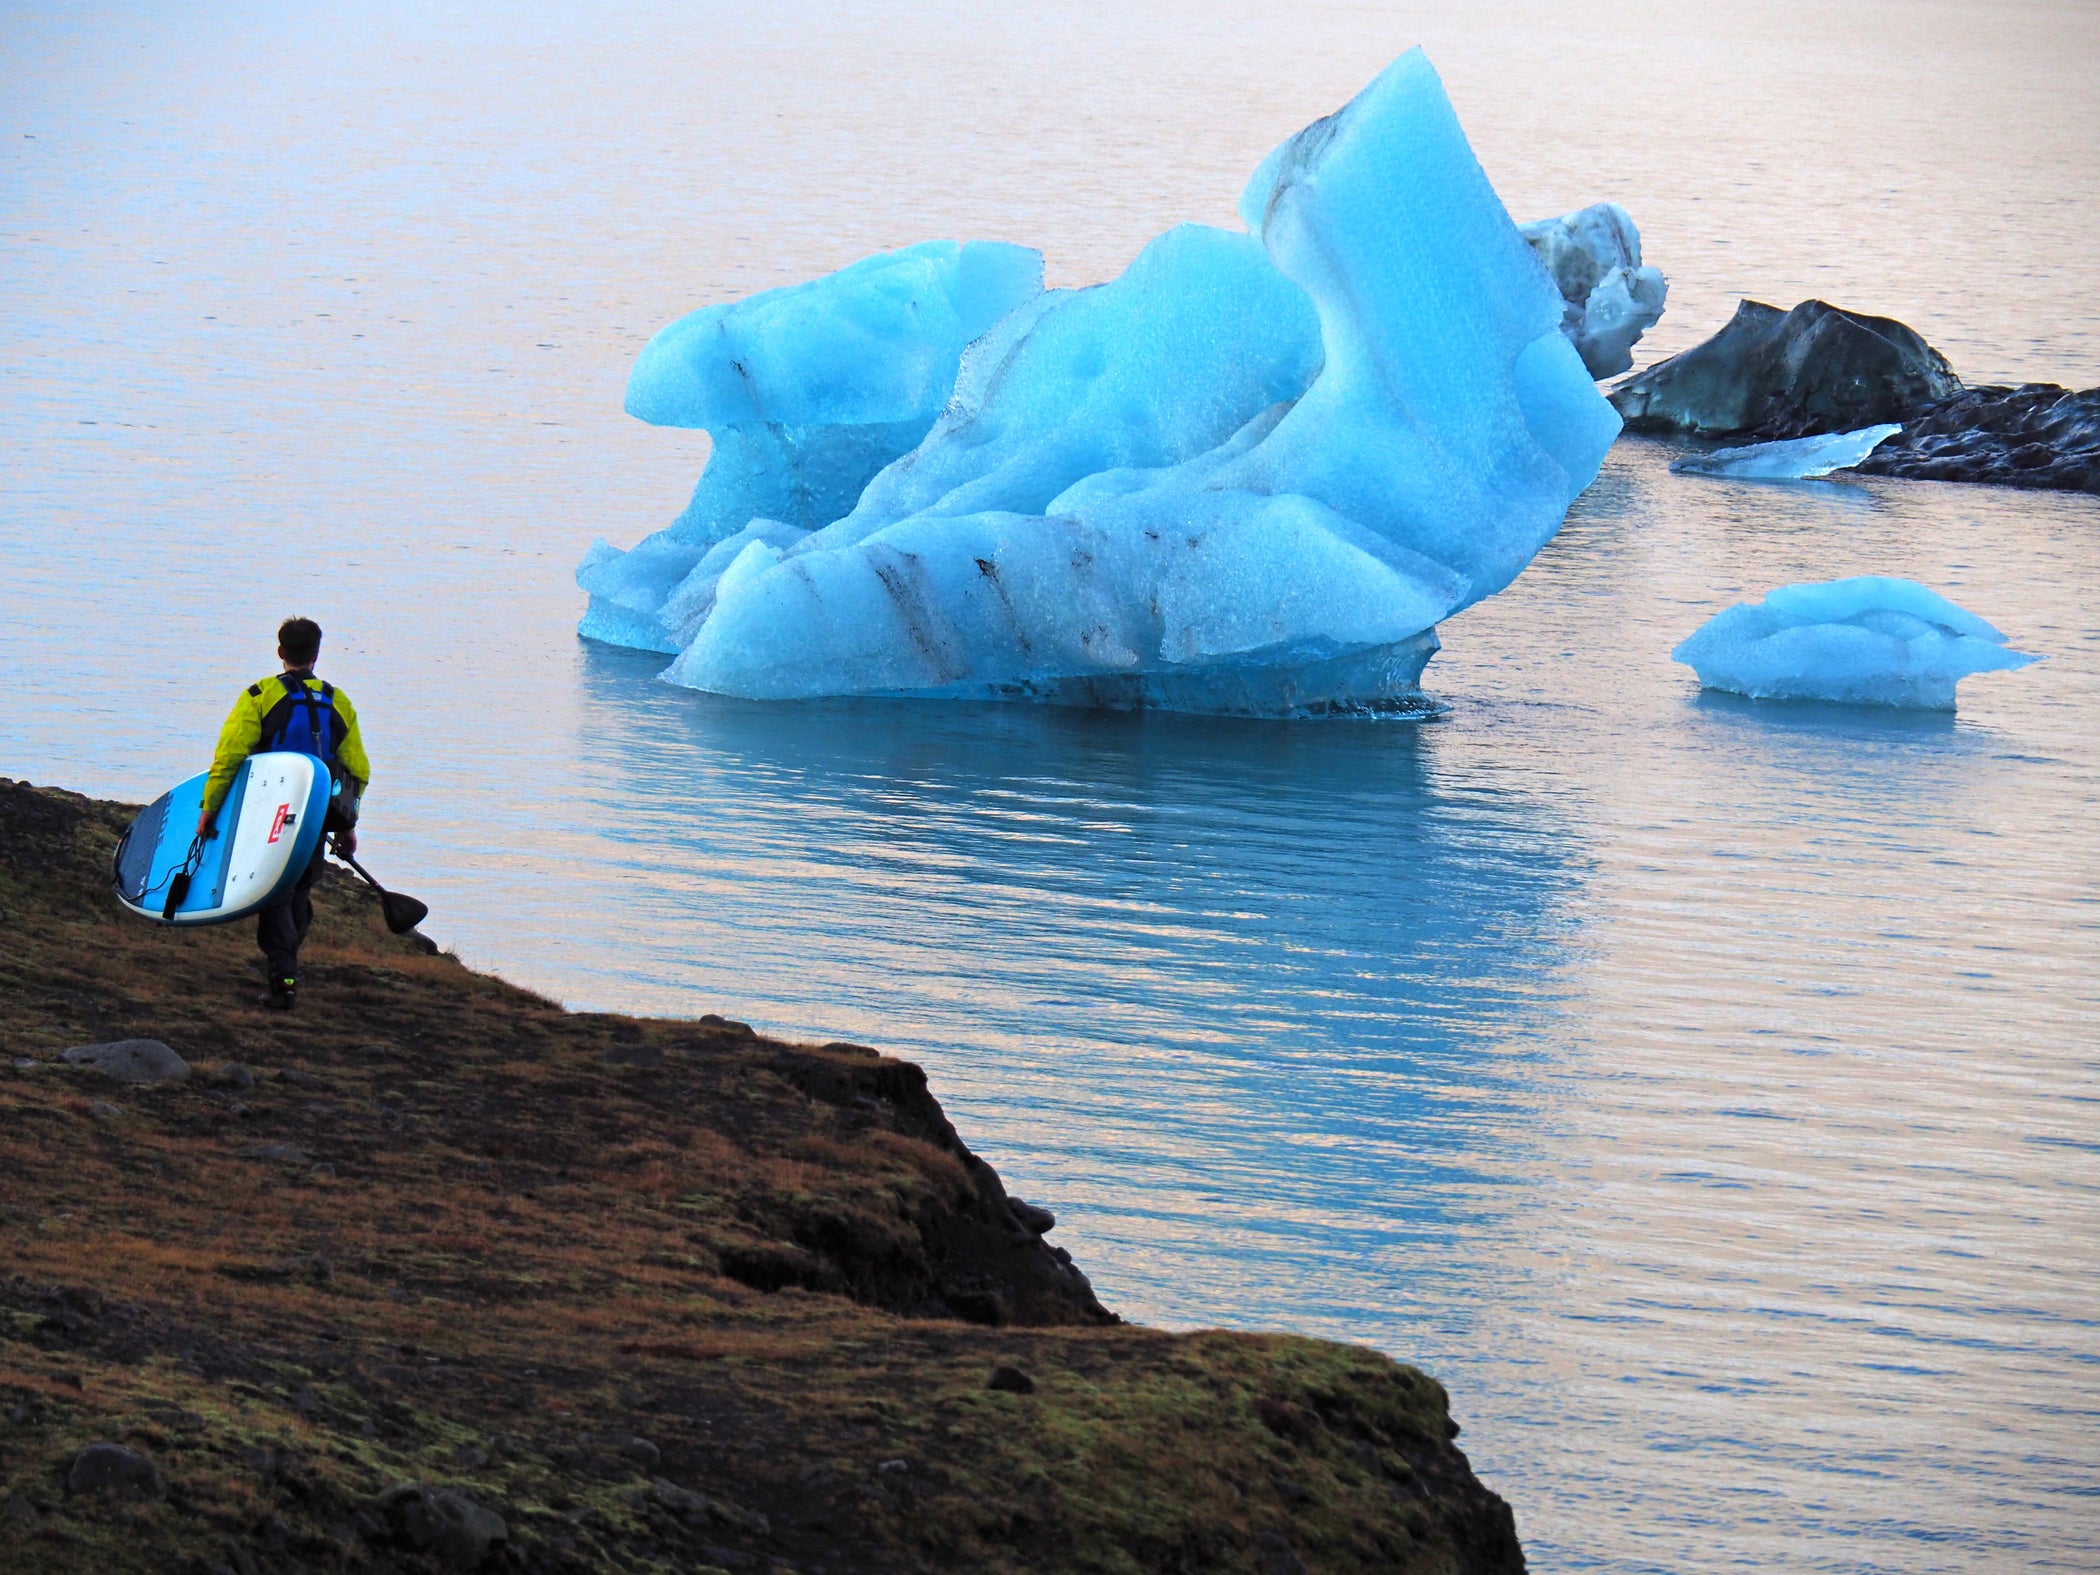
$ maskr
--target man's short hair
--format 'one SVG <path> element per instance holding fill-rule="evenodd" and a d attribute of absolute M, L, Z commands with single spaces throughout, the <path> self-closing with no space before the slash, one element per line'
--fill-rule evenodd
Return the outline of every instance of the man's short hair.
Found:
<path fill-rule="evenodd" d="M 317 659 L 322 639 L 322 630 L 316 622 L 304 617 L 293 617 L 282 623 L 278 632 L 279 651 L 282 659 L 301 665 L 310 665 Z"/>

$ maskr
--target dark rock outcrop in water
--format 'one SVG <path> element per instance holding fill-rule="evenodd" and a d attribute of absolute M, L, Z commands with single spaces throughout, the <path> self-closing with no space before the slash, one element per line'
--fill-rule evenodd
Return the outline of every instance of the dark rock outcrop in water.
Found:
<path fill-rule="evenodd" d="M 2100 494 L 2100 387 L 2074 392 L 2052 383 L 1985 387 L 1966 389 L 1906 421 L 1902 430 L 1853 469 L 1860 473 L 1909 479 L 1953 481 Z"/>
<path fill-rule="evenodd" d="M 1895 477 L 2100 493 L 2100 388 L 2074 392 L 2053 384 L 1964 388 L 1944 358 L 1913 330 L 1896 320 L 1863 316 L 1811 299 L 1786 312 L 1746 299 L 1718 335 L 1622 384 L 1608 395 L 1631 431 L 1726 438 L 1739 443 L 1767 442 L 1897 423 L 1904 429 L 1853 468 L 1856 473 Z"/>
<path fill-rule="evenodd" d="M 1962 385 L 1947 361 L 1916 332 L 1898 321 L 1853 313 L 1814 299 L 1786 311 L 1745 299 L 1725 328 L 1702 344 L 1662 362 L 1611 391 L 1609 397 L 1631 431 L 1769 441 L 1899 422 L 1960 391 Z"/>
<path fill-rule="evenodd" d="M 155 1575 L 223 1569 L 285 1575 L 590 1575 L 663 1568 L 775 1575 L 927 1575 L 933 1571 L 1513 1575 L 1525 1567 L 1511 1510 L 1472 1474 L 1440 1383 L 1373 1350 L 1283 1335 L 1145 1330 L 1112 1320 L 1050 1231 L 1053 1213 L 1016 1199 L 955 1131 L 919 1068 L 853 1044 L 789 1045 L 722 1017 L 684 1023 L 575 1012 L 388 935 L 368 897 L 324 879 L 297 1018 L 254 1005 L 251 931 L 155 928 L 119 909 L 105 872 L 129 809 L 0 779 L 0 1562 L 9 1575 Z M 90 1114 L 101 1080 L 54 1070 L 66 1047 L 152 1038 L 204 1072 L 143 1090 L 111 1121 Z"/>

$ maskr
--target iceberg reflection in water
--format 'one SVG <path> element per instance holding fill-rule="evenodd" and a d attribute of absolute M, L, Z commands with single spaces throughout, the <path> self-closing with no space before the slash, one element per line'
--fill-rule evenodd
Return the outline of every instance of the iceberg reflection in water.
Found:
<path fill-rule="evenodd" d="M 1550 805 L 1441 779 L 1433 730 L 1393 723 L 1297 726 L 898 701 L 759 706 L 641 681 L 661 662 L 596 647 L 584 659 L 588 725 L 577 744 L 601 787 L 588 819 L 626 851 L 622 980 L 601 994 L 694 1013 L 721 1005 L 694 985 L 693 946 L 716 950 L 699 975 L 755 1016 L 785 1028 L 852 1035 L 930 1062 L 941 1097 L 1020 1189 L 1084 1218 L 1088 1260 L 1109 1299 L 1139 1291 L 1148 1317 L 1208 1318 L 1279 1298 L 1331 1312 L 1411 1298 L 1451 1260 L 1451 1239 L 1492 1228 L 1530 1117 L 1529 1068 L 1541 1051 L 1578 845 Z"/>

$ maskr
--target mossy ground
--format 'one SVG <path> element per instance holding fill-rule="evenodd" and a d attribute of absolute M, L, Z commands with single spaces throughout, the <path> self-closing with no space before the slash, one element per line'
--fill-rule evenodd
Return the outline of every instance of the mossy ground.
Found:
<path fill-rule="evenodd" d="M 1434 1380 L 1368 1350 L 1276 1335 L 1159 1333 L 1110 1321 L 1060 1254 L 1017 1221 L 994 1174 L 955 1138 L 915 1068 L 850 1046 L 794 1047 L 718 1025 L 576 1014 L 384 932 L 373 905 L 345 884 L 323 883 L 301 1007 L 290 1018 L 256 1006 L 248 927 L 167 931 L 122 914 L 102 878 L 128 810 L 0 779 L 0 1565 L 9 1571 L 414 1570 L 462 1567 L 404 1537 L 379 1495 L 405 1480 L 464 1492 L 506 1520 L 485 1569 L 860 1571 L 1502 1571 L 1523 1567 L 1507 1508 L 1470 1475 Z M 190 1082 L 136 1090 L 56 1062 L 65 1046 L 137 1036 L 168 1042 L 196 1069 Z M 74 1453 L 101 1439 L 150 1454 L 168 1485 L 155 1503 L 67 1493 Z M 987 1387 L 1002 1363 L 1030 1375 L 1032 1394 Z M 252 1088 L 213 1078 L 231 1062 L 252 1069 Z M 296 1161 L 240 1152 L 293 1144 Z"/>

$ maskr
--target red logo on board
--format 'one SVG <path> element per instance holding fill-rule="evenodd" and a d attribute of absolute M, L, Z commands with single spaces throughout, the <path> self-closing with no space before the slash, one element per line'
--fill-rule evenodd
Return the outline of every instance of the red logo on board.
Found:
<path fill-rule="evenodd" d="M 272 843 L 277 842 L 287 821 L 290 805 L 286 803 L 277 807 L 267 842 Z"/>

